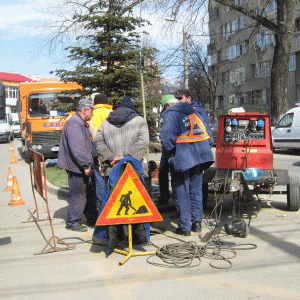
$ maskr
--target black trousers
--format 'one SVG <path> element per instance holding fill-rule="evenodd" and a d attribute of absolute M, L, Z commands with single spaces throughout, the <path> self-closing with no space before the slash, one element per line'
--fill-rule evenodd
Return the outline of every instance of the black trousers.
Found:
<path fill-rule="evenodd" d="M 70 171 L 66 171 L 68 172 L 69 186 L 69 206 L 66 224 L 69 226 L 73 226 L 79 223 L 82 218 L 84 214 L 89 222 L 94 222 L 97 220 L 98 214 L 96 202 L 95 185 L 95 180 L 94 175 L 90 176 L 86 176 L 82 174 L 78 174 Z"/>

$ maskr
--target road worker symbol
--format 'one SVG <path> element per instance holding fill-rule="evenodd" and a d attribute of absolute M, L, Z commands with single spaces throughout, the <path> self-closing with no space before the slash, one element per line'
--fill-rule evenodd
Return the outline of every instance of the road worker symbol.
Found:
<path fill-rule="evenodd" d="M 143 184 L 130 164 L 127 165 L 116 186 L 110 196 L 107 203 L 95 225 L 128 224 L 161 221 L 162 219 L 157 209 L 153 203 Z"/>
<path fill-rule="evenodd" d="M 132 206 L 132 202 L 130 198 L 130 196 L 132 193 L 132 191 L 130 191 L 126 194 L 121 196 L 120 200 L 119 200 L 121 203 L 120 207 L 117 213 L 117 215 L 121 215 L 120 214 L 124 206 L 125 208 L 125 215 L 128 215 L 129 209 L 133 210 L 134 212 L 130 214 L 138 214 L 147 213 L 148 211 L 145 205 L 140 206 L 138 210 L 134 207 Z"/>

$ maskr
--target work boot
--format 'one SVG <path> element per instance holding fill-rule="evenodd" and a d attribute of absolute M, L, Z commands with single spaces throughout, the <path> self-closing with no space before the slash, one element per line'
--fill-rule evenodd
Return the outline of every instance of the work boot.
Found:
<path fill-rule="evenodd" d="M 176 234 L 186 236 L 191 236 L 191 231 L 184 231 L 179 227 L 177 228 L 176 229 Z"/>
<path fill-rule="evenodd" d="M 92 238 L 93 244 L 101 245 L 106 246 L 108 242 L 108 238 L 99 239 L 97 238 L 93 235 Z"/>
<path fill-rule="evenodd" d="M 77 224 L 73 226 L 66 226 L 66 229 L 75 231 L 80 232 L 85 232 L 89 229 L 87 227 L 78 223 L 79 224 Z"/>
<path fill-rule="evenodd" d="M 196 221 L 198 222 L 193 222 L 192 224 L 192 228 L 190 229 L 194 232 L 198 232 L 197 233 L 201 232 L 201 222 Z"/>

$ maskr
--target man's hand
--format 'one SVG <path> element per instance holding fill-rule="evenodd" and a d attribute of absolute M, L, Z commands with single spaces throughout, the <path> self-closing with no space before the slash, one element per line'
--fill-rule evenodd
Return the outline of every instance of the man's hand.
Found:
<path fill-rule="evenodd" d="M 87 169 L 84 169 L 84 172 L 86 176 L 91 176 L 92 175 L 92 171 L 91 167 Z"/>
<path fill-rule="evenodd" d="M 115 166 L 124 156 L 120 157 L 114 157 L 114 159 L 109 163 L 113 166 Z"/>

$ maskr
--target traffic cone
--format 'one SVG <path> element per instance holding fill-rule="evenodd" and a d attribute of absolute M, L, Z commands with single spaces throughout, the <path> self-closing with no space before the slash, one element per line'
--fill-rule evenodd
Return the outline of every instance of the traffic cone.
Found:
<path fill-rule="evenodd" d="M 10 205 L 24 205 L 25 203 L 22 199 L 20 194 L 19 187 L 17 181 L 16 176 L 13 176 L 13 185 L 11 195 L 11 201 L 7 204 Z"/>
<path fill-rule="evenodd" d="M 16 160 L 15 154 L 13 149 L 12 151 L 11 154 L 11 160 L 10 164 L 18 164 L 18 162 Z"/>
<path fill-rule="evenodd" d="M 10 141 L 10 146 L 9 150 L 10 152 L 14 150 L 13 148 L 12 141 Z"/>
<path fill-rule="evenodd" d="M 13 182 L 13 178 L 10 166 L 8 169 L 7 181 L 7 185 L 5 189 L 3 190 L 6 191 L 11 191 L 12 189 Z"/>

